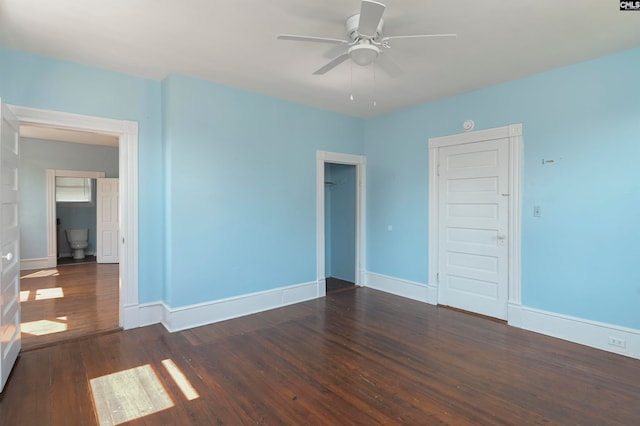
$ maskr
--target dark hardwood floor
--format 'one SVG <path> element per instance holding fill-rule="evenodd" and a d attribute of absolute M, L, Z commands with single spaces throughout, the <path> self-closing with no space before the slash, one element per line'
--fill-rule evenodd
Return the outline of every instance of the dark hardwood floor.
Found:
<path fill-rule="evenodd" d="M 634 425 L 640 422 L 640 361 L 521 330 L 495 321 L 428 305 L 362 287 L 308 302 L 172 334 L 159 325 L 83 339 L 22 353 L 0 401 L 0 425 L 94 425 L 100 414 L 104 424 L 130 420 L 133 425 L 242 424 L 335 425 L 353 424 L 470 425 L 523 425 L 544 424 L 579 425 Z M 167 366 L 173 362 L 177 368 L 172 377 Z"/>
<path fill-rule="evenodd" d="M 325 281 L 326 285 L 326 294 L 332 294 L 338 292 L 356 289 L 356 285 L 352 282 L 351 282 L 337 278 L 331 277 L 327 277 Z"/>
<path fill-rule="evenodd" d="M 85 263 L 60 266 L 50 269 L 21 271 L 21 318 L 22 346 L 24 350 L 94 333 L 117 329 L 119 325 L 119 264 L 108 264 Z"/>

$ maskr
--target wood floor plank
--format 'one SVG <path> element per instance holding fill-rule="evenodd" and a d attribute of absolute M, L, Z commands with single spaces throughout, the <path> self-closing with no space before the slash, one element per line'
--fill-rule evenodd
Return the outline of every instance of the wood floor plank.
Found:
<path fill-rule="evenodd" d="M 360 288 L 303 303 L 172 334 L 159 325 L 92 337 L 25 352 L 21 356 L 0 400 L 0 424 L 70 424 L 97 425 L 96 404 L 90 380 L 113 376 L 110 395 L 113 406 L 118 406 L 118 395 L 128 393 L 118 388 L 119 373 L 127 373 L 121 383 L 133 383 L 135 372 L 144 370 L 140 380 L 154 380 L 148 392 L 165 393 L 171 401 L 170 407 L 146 415 L 145 398 L 139 400 L 140 417 L 128 422 L 135 425 L 180 424 L 300 424 L 323 425 L 348 424 L 510 425 L 537 424 L 625 425 L 638 424 L 640 417 L 640 361 L 509 327 L 504 323 L 428 305 L 365 288 Z M 189 399 L 182 390 L 180 380 L 187 382 L 199 396 Z M 180 373 L 173 376 L 163 362 L 169 360 Z M 125 404 L 135 415 L 135 404 Z"/>
<path fill-rule="evenodd" d="M 89 385 L 87 378 L 79 342 L 75 341 L 65 345 L 54 345 L 49 352 L 51 356 L 51 376 L 52 388 L 65 390 L 52 397 L 52 424 L 61 424 L 70 423 L 69 413 L 79 413 L 75 419 L 75 425 L 96 425 L 96 420 L 93 410 L 93 402 Z"/>
<path fill-rule="evenodd" d="M 49 344 L 118 328 L 119 324 L 119 268 L 117 264 L 84 263 L 83 264 L 60 266 L 56 268 L 21 272 L 21 313 L 22 345 L 23 349 L 29 349 Z"/>

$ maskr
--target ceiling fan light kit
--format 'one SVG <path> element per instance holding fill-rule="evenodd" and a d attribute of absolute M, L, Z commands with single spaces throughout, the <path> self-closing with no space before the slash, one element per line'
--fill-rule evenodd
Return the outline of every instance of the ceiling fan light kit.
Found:
<path fill-rule="evenodd" d="M 372 44 L 358 44 L 349 48 L 348 54 L 355 64 L 362 66 L 369 65 L 375 61 L 380 53 L 380 49 Z"/>
<path fill-rule="evenodd" d="M 346 50 L 312 74 L 323 75 L 348 59 L 357 65 L 366 66 L 378 61 L 381 68 L 391 77 L 395 77 L 401 74 L 401 68 L 385 54 L 381 48 L 390 49 L 389 41 L 393 39 L 400 39 L 456 36 L 456 34 L 433 34 L 411 35 L 389 36 L 383 37 L 382 33 L 384 25 L 383 14 L 386 8 L 384 4 L 370 0 L 362 0 L 360 13 L 350 16 L 345 23 L 347 39 L 341 39 L 312 36 L 281 34 L 276 38 L 286 40 L 329 43 L 336 44 L 345 44 Z"/>

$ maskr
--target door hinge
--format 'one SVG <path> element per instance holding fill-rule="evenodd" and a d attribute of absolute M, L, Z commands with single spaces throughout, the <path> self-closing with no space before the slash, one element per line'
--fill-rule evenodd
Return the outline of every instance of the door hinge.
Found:
<path fill-rule="evenodd" d="M 439 283 L 440 282 L 439 279 L 439 273 L 437 273 L 436 276 L 436 282 Z"/>
<path fill-rule="evenodd" d="M 440 164 L 437 164 L 437 176 L 440 176 Z"/>

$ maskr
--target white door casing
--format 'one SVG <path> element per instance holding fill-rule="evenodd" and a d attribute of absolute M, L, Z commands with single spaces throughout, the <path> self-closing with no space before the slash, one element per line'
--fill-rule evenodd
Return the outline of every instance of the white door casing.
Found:
<path fill-rule="evenodd" d="M 325 257 L 325 180 L 324 172 L 326 163 L 344 164 L 356 166 L 356 252 L 355 261 L 356 275 L 356 285 L 365 285 L 365 236 L 366 176 L 366 157 L 362 156 L 322 151 L 317 151 L 316 160 L 316 200 L 317 234 L 317 271 L 318 297 L 326 296 Z"/>
<path fill-rule="evenodd" d="M 120 231 L 119 252 L 120 292 L 119 298 L 120 308 L 120 325 L 126 329 L 138 327 L 142 321 L 139 315 L 138 286 L 138 122 L 119 120 L 11 105 L 11 108 L 21 124 L 27 124 L 116 135 L 119 139 L 119 186 L 120 202 L 119 209 Z"/>
<path fill-rule="evenodd" d="M 119 263 L 119 220 L 118 216 L 119 210 L 118 204 L 119 196 L 118 192 L 119 182 L 119 178 L 100 178 L 96 180 L 96 208 L 97 230 L 96 235 L 97 263 Z"/>
<path fill-rule="evenodd" d="M 509 319 L 510 308 L 521 305 L 520 274 L 520 190 L 522 125 L 512 125 L 504 127 L 430 139 L 429 232 L 429 284 L 432 302 L 450 306 L 502 319 Z"/>
<path fill-rule="evenodd" d="M 20 306 L 19 242 L 18 191 L 19 139 L 19 123 L 10 110 L 0 100 L 0 182 L 1 186 L 0 211 L 0 249 L 2 256 L 0 270 L 0 393 L 4 387 L 21 348 L 20 321 L 21 323 Z"/>

